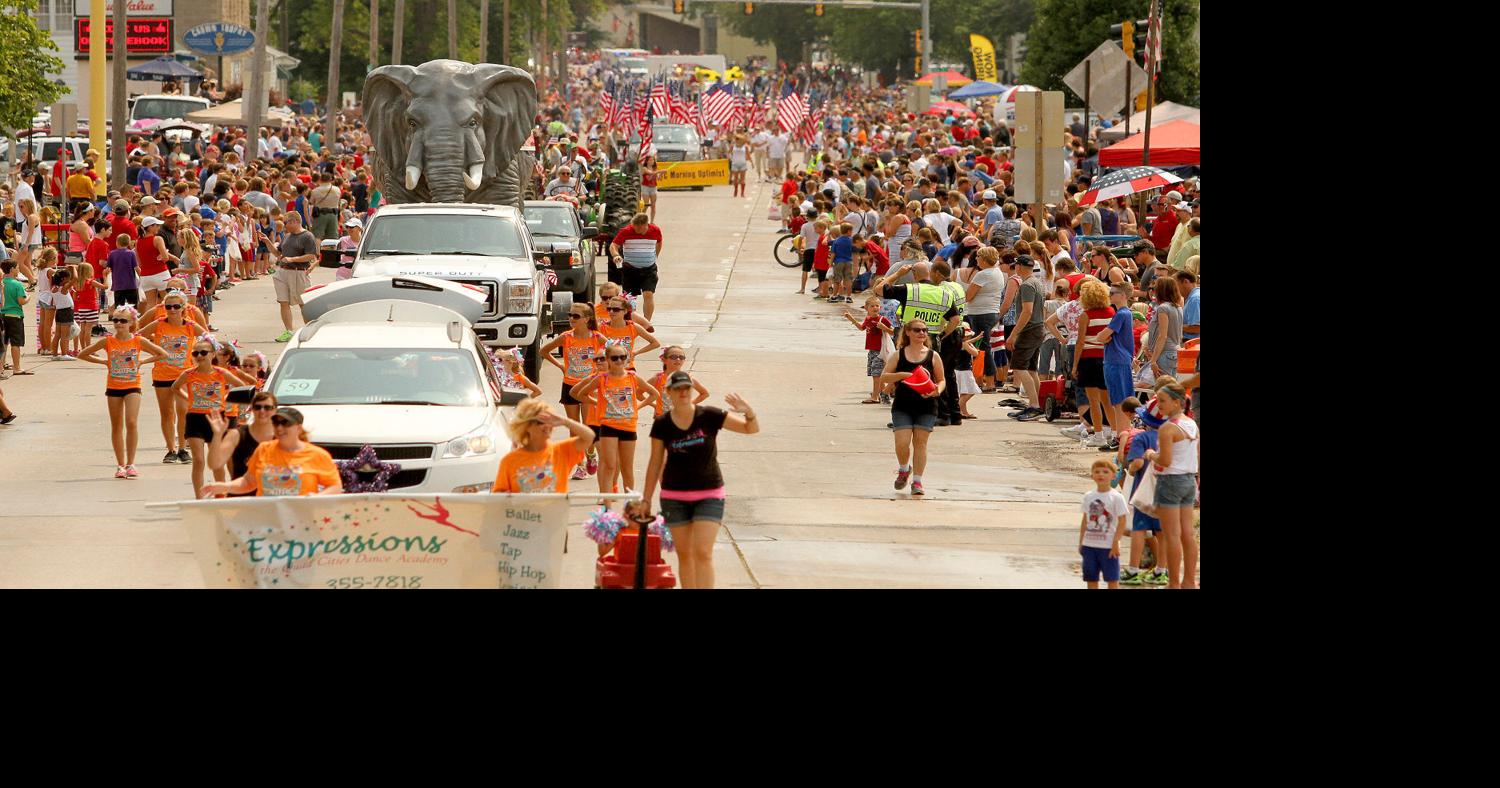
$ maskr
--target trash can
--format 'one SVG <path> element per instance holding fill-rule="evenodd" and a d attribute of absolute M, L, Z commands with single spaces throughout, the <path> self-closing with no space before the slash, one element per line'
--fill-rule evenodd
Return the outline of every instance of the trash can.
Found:
<path fill-rule="evenodd" d="M 336 268 L 340 265 L 339 260 L 341 255 L 337 247 L 339 242 L 338 239 L 326 239 L 320 242 L 320 259 L 319 263 L 320 267 Z"/>

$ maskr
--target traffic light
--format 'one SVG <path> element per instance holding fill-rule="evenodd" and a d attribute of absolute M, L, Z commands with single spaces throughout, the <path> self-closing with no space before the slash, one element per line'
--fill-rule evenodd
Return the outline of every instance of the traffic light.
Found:
<path fill-rule="evenodd" d="M 814 6 L 815 16 L 820 17 L 824 15 L 824 7 L 823 3 L 816 3 Z"/>
<path fill-rule="evenodd" d="M 922 31 L 919 29 L 913 32 L 913 41 L 914 51 L 918 53 L 919 56 L 922 51 Z"/>
<path fill-rule="evenodd" d="M 1122 48 L 1127 55 L 1133 58 L 1137 48 L 1144 48 L 1146 35 L 1144 31 L 1148 26 L 1148 20 L 1123 21 L 1110 27 L 1110 34 L 1119 36 Z M 1137 30 L 1143 31 L 1137 34 Z"/>
<path fill-rule="evenodd" d="M 673 12 L 676 14 L 681 15 L 685 13 L 685 0 L 673 0 Z"/>
<path fill-rule="evenodd" d="M 752 15 L 754 11 L 754 4 L 750 2 L 745 2 L 743 5 L 744 15 Z"/>

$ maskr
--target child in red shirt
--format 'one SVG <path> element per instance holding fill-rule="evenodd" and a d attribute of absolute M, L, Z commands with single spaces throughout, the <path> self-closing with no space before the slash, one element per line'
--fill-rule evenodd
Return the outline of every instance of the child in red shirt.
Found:
<path fill-rule="evenodd" d="M 828 296 L 828 284 L 827 277 L 831 266 L 830 262 L 829 237 L 828 231 L 829 223 L 823 219 L 818 219 L 814 224 L 815 229 L 819 233 L 819 237 L 814 256 L 814 267 L 818 280 L 818 294 L 817 298 L 826 300 Z"/>
<path fill-rule="evenodd" d="M 850 310 L 843 313 L 847 320 L 857 328 L 865 332 L 865 348 L 867 352 L 867 374 L 872 382 L 872 390 L 869 397 L 861 404 L 880 404 L 882 400 L 880 377 L 884 370 L 885 358 L 881 355 L 883 336 L 894 334 L 894 328 L 890 320 L 880 314 L 881 302 L 879 298 L 872 296 L 864 301 L 865 316 L 862 322 Z"/>

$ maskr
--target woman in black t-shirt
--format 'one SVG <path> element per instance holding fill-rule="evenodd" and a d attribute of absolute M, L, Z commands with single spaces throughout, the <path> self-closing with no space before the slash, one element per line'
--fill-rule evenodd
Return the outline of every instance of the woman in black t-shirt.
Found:
<path fill-rule="evenodd" d="M 693 404 L 695 393 L 692 377 L 682 370 L 670 374 L 664 388 L 671 409 L 656 419 L 651 428 L 651 453 L 642 500 L 629 507 L 636 517 L 649 517 L 652 497 L 661 483 L 661 513 L 677 547 L 682 588 L 714 588 L 712 550 L 723 518 L 725 499 L 723 478 L 716 459 L 716 435 L 722 429 L 749 435 L 760 431 L 756 417 L 744 400 L 732 392 L 724 397 L 733 412 Z"/>

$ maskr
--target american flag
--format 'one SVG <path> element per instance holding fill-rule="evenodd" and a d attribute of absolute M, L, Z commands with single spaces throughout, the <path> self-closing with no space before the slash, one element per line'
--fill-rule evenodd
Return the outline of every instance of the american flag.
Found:
<path fill-rule="evenodd" d="M 653 83 L 650 93 L 650 105 L 652 113 L 655 117 L 667 117 L 669 113 L 669 95 L 664 80 L 658 80 Z"/>
<path fill-rule="evenodd" d="M 683 124 L 693 123 L 692 104 L 686 97 L 686 88 L 680 83 L 675 83 L 676 89 L 669 93 L 670 113 L 672 122 Z"/>
<path fill-rule="evenodd" d="M 807 116 L 803 129 L 802 141 L 807 145 L 816 142 L 820 127 L 824 114 L 824 109 L 821 105 L 817 110 L 811 110 L 811 98 L 806 103 L 805 109 Z"/>
<path fill-rule="evenodd" d="M 1153 0 L 1150 11 L 1146 47 L 1146 59 L 1148 66 L 1153 63 L 1156 65 L 1152 75 L 1159 73 L 1161 64 L 1163 60 L 1162 27 L 1162 18 L 1163 9 L 1160 0 Z"/>
<path fill-rule="evenodd" d="M 634 127 L 639 128 L 644 124 L 648 123 L 649 98 L 646 92 L 641 91 L 636 94 L 631 122 Z"/>
<path fill-rule="evenodd" d="M 696 130 L 700 137 L 704 136 L 707 132 L 707 128 L 703 118 L 703 114 L 700 105 L 700 101 L 690 101 L 688 105 L 689 121 L 694 125 Z"/>
<path fill-rule="evenodd" d="M 777 104 L 777 111 L 778 123 L 782 131 L 789 132 L 798 129 L 808 113 L 803 99 L 797 92 L 794 85 L 788 83 L 783 89 L 782 95 Z"/>
<path fill-rule="evenodd" d="M 631 87 L 625 86 L 613 102 L 613 112 L 609 120 L 609 127 L 620 130 L 627 128 L 632 116 L 632 102 L 630 97 Z"/>
<path fill-rule="evenodd" d="M 614 92 L 615 88 L 613 80 L 600 91 L 600 107 L 605 123 L 609 124 L 613 117 L 615 102 Z"/>
<path fill-rule="evenodd" d="M 703 99 L 703 112 L 704 120 L 708 123 L 717 123 L 721 128 L 732 118 L 738 106 L 733 88 L 719 82 Z"/>

